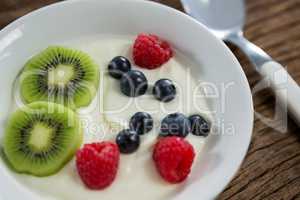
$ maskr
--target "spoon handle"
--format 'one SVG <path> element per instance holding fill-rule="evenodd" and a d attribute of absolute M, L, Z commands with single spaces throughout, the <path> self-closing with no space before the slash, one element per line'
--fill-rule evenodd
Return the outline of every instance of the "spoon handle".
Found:
<path fill-rule="evenodd" d="M 248 57 L 252 63 L 256 68 L 256 69 L 262 76 L 266 80 L 270 83 L 270 86 L 274 92 L 277 100 L 283 108 L 287 108 L 292 117 L 300 124 L 300 89 L 298 85 L 288 73 L 282 65 L 276 62 L 260 48 L 246 39 L 241 32 L 229 35 L 226 40 L 233 43 L 239 47 Z"/>
<path fill-rule="evenodd" d="M 300 123 L 300 89 L 298 85 L 288 73 L 284 67 L 280 64 L 277 62 L 273 61 L 269 61 L 265 63 L 261 66 L 262 67 L 257 68 L 258 72 L 265 78 L 269 81 L 270 85 L 270 86 L 273 90 L 275 95 L 276 95 L 276 100 L 278 100 L 282 106 L 287 106 L 288 109 L 293 118 L 299 123 Z"/>

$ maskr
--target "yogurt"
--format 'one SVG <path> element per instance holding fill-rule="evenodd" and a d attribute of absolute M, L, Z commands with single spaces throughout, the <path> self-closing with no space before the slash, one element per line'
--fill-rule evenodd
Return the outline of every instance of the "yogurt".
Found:
<path fill-rule="evenodd" d="M 78 110 L 84 129 L 84 143 L 98 142 L 104 140 L 114 140 L 118 132 L 123 129 L 128 127 L 128 122 L 131 116 L 137 112 L 142 111 L 150 113 L 154 120 L 154 126 L 153 130 L 145 135 L 141 136 L 141 143 L 137 152 L 127 155 L 121 154 L 120 160 L 120 164 L 117 176 L 113 184 L 109 187 L 103 190 L 94 191 L 85 187 L 77 173 L 75 165 L 75 158 L 71 161 L 59 172 L 53 176 L 41 178 L 28 175 L 17 174 L 12 172 L 13 176 L 31 191 L 41 196 L 41 199 L 56 200 L 80 200 L 84 199 L 93 200 L 117 200 L 124 199 L 137 200 L 170 199 L 182 187 L 181 184 L 174 185 L 166 182 L 160 177 L 156 169 L 152 160 L 152 151 L 158 135 L 160 122 L 167 114 L 178 112 L 188 115 L 196 113 L 204 113 L 210 110 L 205 100 L 198 102 L 196 107 L 193 97 L 194 92 L 200 80 L 194 79 L 189 70 L 190 66 L 197 65 L 189 60 L 179 52 L 175 51 L 175 56 L 167 63 L 155 70 L 147 70 L 133 66 L 133 68 L 143 71 L 147 78 L 149 85 L 152 85 L 161 78 L 166 78 L 171 79 L 175 83 L 177 90 L 177 96 L 173 101 L 166 103 L 161 102 L 155 99 L 151 93 L 151 87 L 148 94 L 135 98 L 130 98 L 122 94 L 119 88 L 119 81 L 110 77 L 106 71 L 107 65 L 112 58 L 116 56 L 123 55 L 131 60 L 131 48 L 135 37 L 125 36 L 92 36 L 94 37 L 83 38 L 67 42 L 62 45 L 82 50 L 90 55 L 97 63 L 101 69 L 101 77 L 99 90 L 95 98 L 89 107 Z M 198 157 L 204 144 L 204 139 L 190 134 L 186 139 L 193 145 Z M 211 120 L 212 116 L 206 115 Z"/>

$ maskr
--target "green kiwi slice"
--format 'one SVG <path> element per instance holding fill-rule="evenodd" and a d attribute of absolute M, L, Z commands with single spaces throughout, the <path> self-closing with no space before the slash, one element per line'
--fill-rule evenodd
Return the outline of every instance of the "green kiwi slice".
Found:
<path fill-rule="evenodd" d="M 99 68 L 89 56 L 85 53 L 80 51 L 58 46 L 51 46 L 46 49 L 29 60 L 25 65 L 20 78 L 20 90 L 23 100 L 27 103 L 31 103 L 37 101 L 49 101 L 61 104 L 73 108 L 83 107 L 89 105 L 97 91 L 99 83 Z"/>
<path fill-rule="evenodd" d="M 82 140 L 82 131 L 79 119 L 73 110 L 62 105 L 50 102 L 34 102 L 19 109 L 12 114 L 9 120 L 5 131 L 3 148 L 6 157 L 9 163 L 16 172 L 29 174 L 37 176 L 49 176 L 59 171 L 66 163 L 72 159 L 77 149 L 81 146 Z"/>

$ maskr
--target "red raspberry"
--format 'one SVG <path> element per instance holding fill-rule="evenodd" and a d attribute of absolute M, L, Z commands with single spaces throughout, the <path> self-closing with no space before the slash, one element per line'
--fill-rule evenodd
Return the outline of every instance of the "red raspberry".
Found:
<path fill-rule="evenodd" d="M 100 143 L 86 144 L 82 149 L 77 152 L 76 157 L 76 162 L 77 170 L 82 180 L 88 188 L 93 189 L 102 189 L 110 185 L 114 180 L 116 176 L 118 168 L 120 155 L 119 150 L 116 144 L 111 142 L 102 142 Z"/>
<path fill-rule="evenodd" d="M 179 183 L 185 180 L 189 174 L 190 174 L 195 155 L 192 145 L 182 138 L 172 136 L 174 137 L 166 137 L 159 140 L 155 146 L 153 154 L 153 159 L 156 165 L 156 167 L 162 177 L 167 181 L 171 183 Z"/>
<path fill-rule="evenodd" d="M 165 41 L 161 40 L 158 36 L 154 35 L 152 35 L 140 34 L 136 39 L 133 48 L 133 57 L 135 64 L 143 68 L 152 69 L 154 69 L 159 67 L 163 64 L 167 62 L 172 56 L 173 55 L 172 50 L 169 44 Z"/>

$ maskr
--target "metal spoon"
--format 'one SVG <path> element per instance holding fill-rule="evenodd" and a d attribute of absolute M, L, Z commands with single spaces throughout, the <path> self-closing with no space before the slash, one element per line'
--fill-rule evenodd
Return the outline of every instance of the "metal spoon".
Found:
<path fill-rule="evenodd" d="M 260 48 L 246 39 L 243 35 L 243 28 L 245 20 L 245 5 L 244 0 L 181 0 L 184 8 L 187 13 L 208 27 L 216 36 L 225 41 L 230 42 L 238 46 L 248 57 L 257 70 L 265 80 L 269 81 L 270 86 L 273 90 L 276 96 L 276 98 L 282 106 L 286 106 L 296 121 L 300 123 L 300 90 L 298 85 L 287 72 L 282 65 L 275 61 Z"/>

